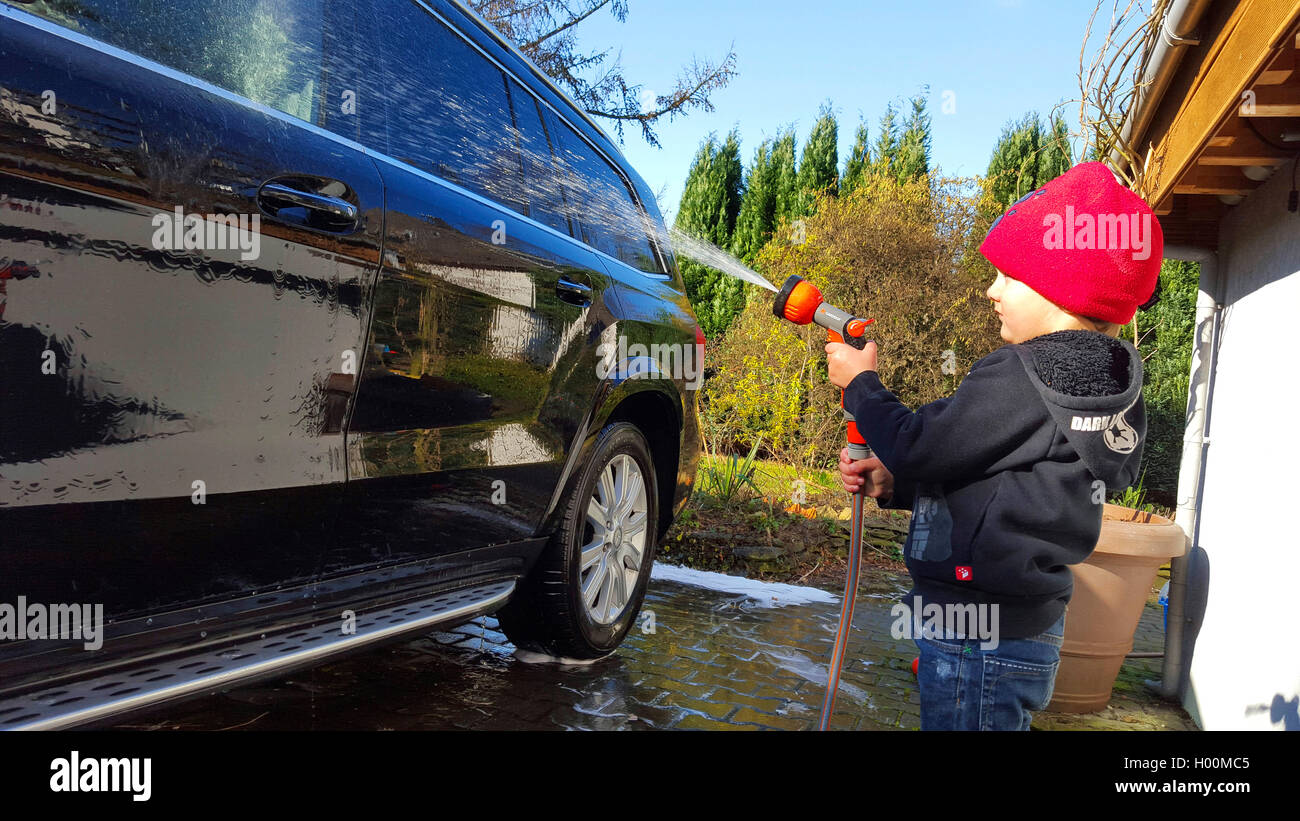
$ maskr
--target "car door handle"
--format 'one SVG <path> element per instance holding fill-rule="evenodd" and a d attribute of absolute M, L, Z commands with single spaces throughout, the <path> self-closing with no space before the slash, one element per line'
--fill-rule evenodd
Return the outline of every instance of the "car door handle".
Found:
<path fill-rule="evenodd" d="M 590 286 L 562 278 L 557 281 L 556 290 L 560 300 L 583 307 L 589 306 L 592 301 L 592 290 Z"/>
<path fill-rule="evenodd" d="M 259 190 L 257 197 L 258 203 L 269 215 L 287 221 L 338 232 L 348 231 L 356 227 L 359 220 L 359 209 L 351 203 L 340 198 L 323 195 L 293 187 L 280 182 L 265 182 Z M 285 208 L 304 208 L 308 214 L 308 219 L 280 217 L 279 211 Z"/>

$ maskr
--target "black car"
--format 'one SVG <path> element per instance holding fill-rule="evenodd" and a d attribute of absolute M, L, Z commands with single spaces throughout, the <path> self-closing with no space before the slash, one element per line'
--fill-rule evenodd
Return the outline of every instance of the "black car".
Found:
<path fill-rule="evenodd" d="M 637 617 L 658 542 L 688 499 L 700 450 L 695 400 L 704 348 L 652 193 L 604 132 L 494 29 L 459 3 L 440 0 L 2 0 L 0 10 L 0 729 L 81 725 L 303 666 L 358 647 L 494 612 L 512 642 L 562 657 L 595 658 L 615 650 Z"/>

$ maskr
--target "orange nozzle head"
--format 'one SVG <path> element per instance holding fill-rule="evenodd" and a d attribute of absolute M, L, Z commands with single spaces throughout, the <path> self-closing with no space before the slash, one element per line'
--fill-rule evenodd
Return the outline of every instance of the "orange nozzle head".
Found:
<path fill-rule="evenodd" d="M 783 285 L 774 302 L 773 313 L 778 317 L 800 325 L 810 324 L 817 309 L 823 302 L 823 298 L 818 289 L 810 283 L 796 275 L 791 275 Z"/>

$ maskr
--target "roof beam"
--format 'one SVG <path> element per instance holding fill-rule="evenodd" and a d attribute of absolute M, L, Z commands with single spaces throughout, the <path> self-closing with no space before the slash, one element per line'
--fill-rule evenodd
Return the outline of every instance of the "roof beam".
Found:
<path fill-rule="evenodd" d="M 1196 166 L 1259 166 L 1275 168 L 1291 160 L 1300 149 L 1300 142 L 1290 151 L 1275 143 L 1271 144 L 1260 139 L 1245 121 L 1238 117 L 1229 117 L 1206 143 L 1206 147 L 1196 158 Z M 1272 131 L 1279 140 L 1284 121 L 1270 120 L 1262 122 L 1256 127 L 1265 132 Z"/>
<path fill-rule="evenodd" d="M 1290 158 L 1277 154 L 1269 154 L 1265 155 L 1211 152 L 1207 152 L 1198 157 L 1197 164 L 1204 166 L 1234 166 L 1243 167 L 1252 166 L 1277 167 L 1285 162 Z M 1300 150 L 1300 144 L 1296 147 Z"/>
<path fill-rule="evenodd" d="M 1259 144 L 1258 139 L 1242 142 L 1250 129 L 1240 122 L 1244 102 L 1253 103 L 1255 113 L 1282 112 L 1273 106 L 1295 106 L 1295 116 L 1300 117 L 1300 91 L 1284 85 L 1257 85 L 1252 81 L 1264 71 L 1295 68 L 1294 59 L 1289 65 L 1283 55 L 1294 57 L 1295 40 L 1300 20 L 1300 5 L 1291 0 L 1253 0 L 1223 7 L 1223 17 L 1206 19 L 1215 25 L 1206 32 L 1200 58 L 1186 63 L 1172 87 L 1185 89 L 1178 98 L 1166 97 L 1160 110 L 1153 117 L 1150 141 L 1155 143 L 1155 162 L 1146 168 L 1139 193 L 1158 203 L 1174 191 L 1201 194 L 1240 194 L 1254 190 L 1254 186 L 1236 169 L 1201 165 L 1196 161 L 1210 144 L 1229 150 L 1222 153 L 1243 156 L 1273 156 L 1276 149 Z M 1254 119 L 1255 125 L 1265 132 L 1277 130 L 1282 122 Z M 1225 139 L 1211 142 L 1214 137 L 1235 136 L 1230 146 Z M 1210 176 L 1211 171 L 1228 172 L 1223 176 Z"/>
<path fill-rule="evenodd" d="M 1248 179 L 1239 169 L 1213 169 L 1207 168 L 1196 170 L 1184 176 L 1172 189 L 1174 194 L 1233 195 L 1247 196 L 1261 183 Z"/>
<path fill-rule="evenodd" d="M 1264 86 L 1253 87 L 1244 91 L 1239 113 L 1242 117 L 1257 118 L 1290 117 L 1300 117 L 1300 87 L 1292 86 Z"/>
<path fill-rule="evenodd" d="M 1271 69 L 1263 72 L 1255 79 L 1255 85 L 1260 86 L 1271 86 L 1282 85 L 1288 82 L 1295 72 L 1294 69 Z"/>
<path fill-rule="evenodd" d="M 1252 85 L 1257 86 L 1271 86 L 1282 85 L 1295 81 L 1297 65 L 1297 50 L 1284 48 L 1268 66 L 1265 70 L 1260 73 Z"/>

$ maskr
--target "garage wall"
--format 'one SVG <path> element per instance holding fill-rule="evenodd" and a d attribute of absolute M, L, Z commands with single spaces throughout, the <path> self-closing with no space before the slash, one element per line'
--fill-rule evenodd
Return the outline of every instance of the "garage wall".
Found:
<path fill-rule="evenodd" d="M 1221 344 L 1213 389 L 1202 514 L 1192 598 L 1200 598 L 1205 609 L 1190 668 L 1190 683 L 1184 705 L 1204 729 L 1300 729 L 1300 594 L 1300 534 L 1296 512 L 1300 505 L 1300 216 L 1285 209 L 1293 170 L 1288 163 L 1228 216 L 1220 227 L 1220 267 L 1224 281 Z"/>

